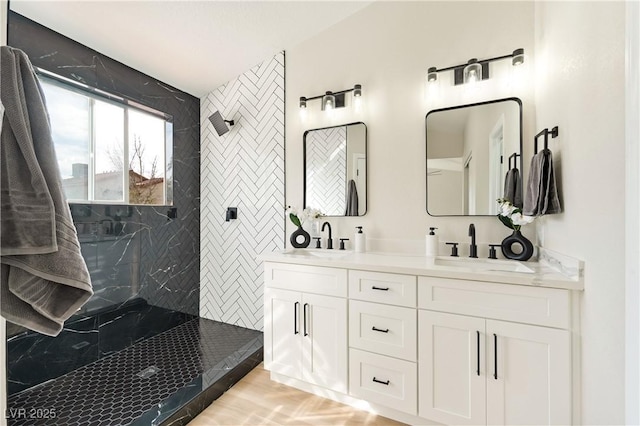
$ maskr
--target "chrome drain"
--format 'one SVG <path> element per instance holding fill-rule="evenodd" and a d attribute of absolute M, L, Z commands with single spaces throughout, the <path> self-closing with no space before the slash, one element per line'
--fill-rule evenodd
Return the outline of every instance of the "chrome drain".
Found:
<path fill-rule="evenodd" d="M 147 379 L 159 372 L 160 370 L 158 367 L 154 366 L 150 366 L 135 375 L 142 378 Z"/>

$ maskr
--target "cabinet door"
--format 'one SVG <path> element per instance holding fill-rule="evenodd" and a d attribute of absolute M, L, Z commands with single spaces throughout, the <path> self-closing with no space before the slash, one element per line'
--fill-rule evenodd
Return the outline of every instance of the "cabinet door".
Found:
<path fill-rule="evenodd" d="M 303 349 L 303 380 L 338 392 L 347 393 L 347 299 L 303 293 L 302 298 L 303 303 L 301 308 Z"/>
<path fill-rule="evenodd" d="M 302 309 L 300 297 L 300 293 L 284 290 L 268 288 L 265 290 L 264 355 L 265 369 L 300 379 L 302 376 L 302 341 L 301 337 L 302 327 L 300 314 Z"/>
<path fill-rule="evenodd" d="M 485 319 L 479 318 L 420 310 L 419 318 L 419 416 L 447 424 L 467 424 L 480 425 L 486 422 L 486 407 L 485 386 L 486 382 L 485 353 Z"/>
<path fill-rule="evenodd" d="M 571 424 L 571 377 L 570 354 L 570 336 L 569 331 L 500 321 L 487 320 L 487 424 L 534 424 L 538 425 L 555 424 Z"/>

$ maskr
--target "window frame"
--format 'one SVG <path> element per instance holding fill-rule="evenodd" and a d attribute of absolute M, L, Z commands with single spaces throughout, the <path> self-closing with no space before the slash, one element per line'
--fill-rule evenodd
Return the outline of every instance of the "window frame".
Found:
<path fill-rule="evenodd" d="M 89 101 L 89 132 L 90 136 L 89 147 L 89 158 L 87 184 L 87 199 L 66 199 L 71 204 L 94 204 L 117 205 L 146 206 L 173 206 L 173 119 L 171 115 L 139 103 L 70 79 L 40 68 L 34 67 L 35 72 L 40 82 L 44 82 L 58 87 L 87 97 Z M 164 126 L 163 134 L 164 142 L 162 150 L 164 154 L 164 161 L 162 165 L 164 174 L 162 202 L 157 204 L 147 203 L 133 203 L 129 201 L 130 193 L 129 189 L 130 179 L 128 171 L 131 138 L 129 134 L 129 111 L 134 111 L 152 116 L 159 119 L 163 120 Z M 95 200 L 96 136 L 94 110 L 96 100 L 123 108 L 123 200 Z"/>

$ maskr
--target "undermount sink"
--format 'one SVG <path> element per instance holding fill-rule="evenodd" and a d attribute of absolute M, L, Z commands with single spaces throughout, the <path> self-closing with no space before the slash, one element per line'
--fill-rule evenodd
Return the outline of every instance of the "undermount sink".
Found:
<path fill-rule="evenodd" d="M 502 271 L 509 272 L 534 273 L 534 270 L 517 261 L 488 259 L 468 258 L 444 257 L 436 257 L 434 260 L 434 265 L 457 268 L 462 268 L 474 271 Z"/>
<path fill-rule="evenodd" d="M 349 250 L 339 250 L 317 249 L 292 249 L 286 253 L 297 255 L 309 256 L 313 257 L 334 259 L 339 258 L 345 257 L 353 253 Z"/>

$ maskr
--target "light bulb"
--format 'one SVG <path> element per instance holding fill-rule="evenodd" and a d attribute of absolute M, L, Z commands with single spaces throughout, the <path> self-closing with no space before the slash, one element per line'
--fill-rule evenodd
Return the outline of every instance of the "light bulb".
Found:
<path fill-rule="evenodd" d="M 468 65 L 464 67 L 463 74 L 463 79 L 464 83 L 473 84 L 482 79 L 482 67 L 480 63 L 478 63 L 477 59 L 473 58 L 468 61 Z"/>
<path fill-rule="evenodd" d="M 362 109 L 362 98 L 361 96 L 357 96 L 353 98 L 354 105 L 354 109 L 356 112 L 360 112 Z"/>
<path fill-rule="evenodd" d="M 436 67 L 430 67 L 428 70 L 427 76 L 427 80 L 429 83 L 433 83 L 437 82 L 437 71 Z"/>
<path fill-rule="evenodd" d="M 322 99 L 323 105 L 323 109 L 326 111 L 330 111 L 334 109 L 335 105 L 335 97 L 332 93 L 331 91 L 327 91 L 325 95 L 324 95 Z"/>
<path fill-rule="evenodd" d="M 518 66 L 523 64 L 524 62 L 524 49 L 520 48 L 515 50 L 514 50 L 512 54 L 512 65 L 514 66 Z"/>
<path fill-rule="evenodd" d="M 467 81 L 467 83 L 471 83 L 472 84 L 476 82 L 477 82 L 477 75 L 476 70 L 470 70 L 468 74 Z"/>

